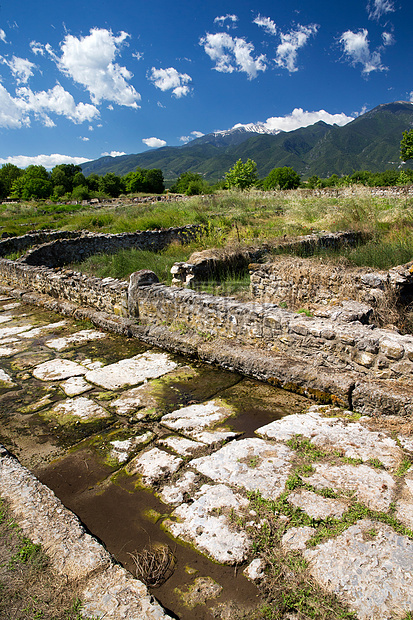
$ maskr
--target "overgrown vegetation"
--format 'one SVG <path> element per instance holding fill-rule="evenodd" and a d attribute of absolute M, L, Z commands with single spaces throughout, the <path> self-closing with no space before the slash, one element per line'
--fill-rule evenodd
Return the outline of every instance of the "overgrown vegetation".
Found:
<path fill-rule="evenodd" d="M 75 588 L 67 584 L 67 580 L 54 574 L 49 562 L 40 545 L 34 543 L 24 536 L 13 519 L 6 503 L 0 498 L 0 617 L 5 620 L 84 620 L 85 616 L 81 613 L 82 607 Z"/>

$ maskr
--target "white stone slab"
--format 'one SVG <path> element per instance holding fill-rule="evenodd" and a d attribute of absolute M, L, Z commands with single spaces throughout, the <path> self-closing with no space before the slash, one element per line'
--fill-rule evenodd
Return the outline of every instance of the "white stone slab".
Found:
<path fill-rule="evenodd" d="M 116 400 L 110 402 L 110 406 L 115 408 L 117 415 L 127 415 L 141 408 L 148 406 L 148 392 L 146 386 L 144 385 L 123 392 Z M 157 402 L 149 397 L 151 405 L 155 405 Z"/>
<path fill-rule="evenodd" d="M 10 311 L 15 309 L 21 306 L 21 303 L 19 302 L 11 302 L 13 303 L 5 304 L 2 308 L 2 310 L 5 311 Z"/>
<path fill-rule="evenodd" d="M 127 472 L 130 474 L 138 474 L 142 477 L 142 482 L 146 487 L 175 472 L 183 462 L 181 458 L 174 456 L 155 447 L 135 457 L 127 466 Z"/>
<path fill-rule="evenodd" d="M 16 384 L 13 380 L 4 370 L 0 368 L 0 387 L 12 387 L 16 386 Z"/>
<path fill-rule="evenodd" d="M 99 405 L 98 405 L 88 398 L 80 396 L 80 397 L 72 399 L 67 399 L 67 400 L 57 404 L 50 412 L 57 417 L 64 416 L 74 416 L 79 418 L 84 421 L 89 420 L 105 418 L 109 417 L 109 414 Z"/>
<path fill-rule="evenodd" d="M 281 544 L 284 549 L 294 551 L 302 550 L 306 548 L 306 544 L 309 539 L 314 535 L 317 529 L 307 526 L 303 527 L 295 527 L 288 529 L 281 539 Z"/>
<path fill-rule="evenodd" d="M 216 429 L 200 432 L 194 431 L 186 433 L 196 441 L 209 445 L 220 444 L 224 442 L 235 438 L 241 434 L 223 429 L 217 428 Z"/>
<path fill-rule="evenodd" d="M 56 359 L 54 360 L 50 360 L 41 364 L 34 369 L 33 373 L 34 377 L 43 381 L 51 381 L 62 380 L 77 376 L 84 375 L 87 371 L 83 366 L 70 360 L 62 359 Z"/>
<path fill-rule="evenodd" d="M 21 351 L 21 347 L 20 347 L 1 346 L 3 347 L 0 347 L 0 358 L 3 357 L 9 357 Z"/>
<path fill-rule="evenodd" d="M 302 510 L 311 517 L 318 519 L 325 519 L 329 517 L 341 518 L 348 508 L 348 506 L 346 502 L 330 498 L 327 499 L 311 491 L 301 489 L 292 493 L 288 497 L 289 503 Z"/>
<path fill-rule="evenodd" d="M 190 434 L 192 436 L 194 432 L 199 433 L 212 426 L 226 419 L 233 414 L 232 410 L 222 402 L 218 400 L 214 400 L 204 403 L 191 405 L 165 415 L 162 419 L 162 424 L 173 430 L 186 434 Z"/>
<path fill-rule="evenodd" d="M 265 563 L 262 558 L 256 558 L 243 570 L 243 574 L 251 581 L 258 581 L 264 577 L 264 573 Z"/>
<path fill-rule="evenodd" d="M 277 497 L 284 491 L 286 482 L 290 471 L 290 462 L 294 452 L 282 444 L 273 445 L 261 439 L 250 438 L 231 442 L 209 456 L 199 458 L 192 461 L 191 465 L 199 472 L 218 482 L 225 483 L 251 491 L 260 491 L 263 497 L 269 499 Z"/>
<path fill-rule="evenodd" d="M 413 471 L 409 470 L 405 477 L 404 483 L 401 490 L 401 497 L 397 503 L 396 511 L 396 515 L 399 520 L 405 525 L 409 528 L 413 530 Z"/>
<path fill-rule="evenodd" d="M 3 324 L 9 322 L 13 319 L 13 316 L 9 315 L 0 315 L 0 324 Z"/>
<path fill-rule="evenodd" d="M 314 464 L 315 473 L 305 479 L 306 481 L 317 489 L 328 488 L 332 488 L 336 491 L 343 490 L 354 491 L 358 501 L 365 503 L 370 509 L 381 511 L 387 511 L 393 499 L 396 486 L 394 479 L 386 471 L 374 469 L 366 465 L 360 465 L 356 466 L 352 465 L 332 466 L 322 463 Z"/>
<path fill-rule="evenodd" d="M 5 327 L 0 329 L 0 340 L 6 339 L 12 336 L 20 335 L 24 332 L 30 330 L 33 326 L 29 324 L 24 326 L 9 327 Z"/>
<path fill-rule="evenodd" d="M 63 320 L 58 322 L 54 323 L 47 324 L 43 326 L 35 328 L 20 334 L 20 338 L 35 338 L 41 336 L 45 332 L 63 327 L 67 324 L 67 321 Z"/>
<path fill-rule="evenodd" d="M 181 437 L 175 435 L 159 440 L 159 443 L 169 448 L 181 456 L 185 457 L 189 457 L 194 455 L 199 449 L 203 447 L 205 448 L 205 444 Z"/>
<path fill-rule="evenodd" d="M 175 369 L 178 365 L 165 353 L 153 353 L 149 352 L 135 356 L 87 373 L 86 379 L 92 383 L 109 390 L 114 390 L 131 385 L 136 385 L 150 379 L 159 377 Z"/>
<path fill-rule="evenodd" d="M 153 439 L 154 435 L 152 432 L 148 431 L 125 440 L 119 440 L 111 441 L 110 444 L 112 448 L 110 452 L 110 456 L 115 459 L 120 463 L 124 463 L 128 460 L 130 456 L 139 446 L 147 443 Z"/>
<path fill-rule="evenodd" d="M 45 344 L 47 347 L 60 351 L 69 348 L 74 345 L 82 344 L 88 342 L 100 339 L 107 337 L 107 334 L 94 330 L 91 329 L 87 330 L 82 330 L 66 337 L 56 338 L 46 341 Z"/>
<path fill-rule="evenodd" d="M 85 380 L 83 376 L 77 376 L 75 377 L 71 377 L 61 384 L 61 388 L 62 388 L 66 395 L 71 397 L 76 396 L 91 390 L 93 386 Z"/>
<path fill-rule="evenodd" d="M 79 362 L 89 370 L 95 370 L 104 366 L 103 362 L 96 360 L 98 361 L 92 361 L 92 360 L 88 358 L 88 359 L 82 360 Z"/>
<path fill-rule="evenodd" d="M 320 415 L 324 408 L 319 406 L 312 406 L 306 414 L 295 414 L 284 417 L 258 429 L 256 433 L 261 437 L 283 441 L 289 440 L 296 435 L 301 435 L 309 439 L 313 444 L 326 449 L 340 449 L 345 456 L 352 458 L 357 458 L 366 461 L 370 459 L 378 459 L 387 467 L 396 468 L 404 456 L 395 440 L 389 437 L 384 433 L 371 431 L 358 422 L 351 422 L 335 417 L 327 418 Z"/>
<path fill-rule="evenodd" d="M 164 503 L 176 506 L 184 501 L 184 496 L 187 492 L 193 495 L 194 488 L 200 477 L 199 475 L 194 472 L 186 470 L 178 480 L 171 484 L 165 485 L 158 495 L 159 497 Z"/>
<path fill-rule="evenodd" d="M 360 620 L 388 620 L 395 617 L 402 618 L 409 611 L 413 611 L 413 541 L 396 533 L 393 529 L 384 524 L 363 519 L 339 536 L 313 548 L 303 551 L 305 557 L 310 563 L 310 571 L 314 578 L 327 590 L 336 594 L 350 606 Z"/>
<path fill-rule="evenodd" d="M 190 504 L 183 504 L 174 510 L 171 516 L 178 519 L 177 523 L 171 520 L 164 521 L 165 528 L 175 537 L 194 544 L 201 551 L 219 563 L 228 564 L 234 564 L 242 562 L 245 558 L 250 548 L 250 542 L 245 532 L 241 531 L 236 531 L 234 526 L 229 523 L 228 515 L 231 509 L 237 511 L 248 506 L 248 501 L 234 492 L 225 485 L 203 485 L 199 491 L 194 495 L 194 501 Z"/>

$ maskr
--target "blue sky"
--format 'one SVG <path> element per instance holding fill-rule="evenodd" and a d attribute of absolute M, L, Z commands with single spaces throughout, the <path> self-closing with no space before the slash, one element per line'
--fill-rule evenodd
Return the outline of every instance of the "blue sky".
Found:
<path fill-rule="evenodd" d="M 23 167 L 36 162 L 50 168 L 59 163 L 78 163 L 108 154 L 136 153 L 165 145 L 174 146 L 211 131 L 229 129 L 237 124 L 262 123 L 266 128 L 290 130 L 322 120 L 341 125 L 381 103 L 398 100 L 413 101 L 411 26 L 413 22 L 413 3 L 409 0 L 349 0 L 337 4 L 321 0 L 237 2 L 209 0 L 206 4 L 189 1 L 96 0 L 67 2 L 15 0 L 0 5 L 0 164 L 11 162 Z"/>

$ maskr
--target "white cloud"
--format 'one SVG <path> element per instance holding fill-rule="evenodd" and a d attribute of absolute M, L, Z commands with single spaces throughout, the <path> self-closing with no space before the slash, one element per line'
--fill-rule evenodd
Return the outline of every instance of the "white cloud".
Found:
<path fill-rule="evenodd" d="M 394 38 L 393 34 L 388 32 L 384 32 L 382 33 L 383 45 L 386 46 L 393 45 L 395 41 Z"/>
<path fill-rule="evenodd" d="M 200 43 L 215 65 L 214 69 L 219 72 L 228 73 L 235 71 L 247 73 L 249 80 L 257 77 L 259 71 L 265 71 L 266 67 L 266 59 L 265 55 L 261 55 L 255 59 L 252 55 L 254 50 L 254 46 L 242 38 L 232 37 L 226 33 L 217 33 L 215 34 L 207 33 L 206 36 L 200 39 Z"/>
<path fill-rule="evenodd" d="M 367 6 L 368 15 L 369 19 L 373 19 L 378 21 L 383 15 L 395 11 L 394 4 L 392 0 L 373 0 L 373 2 L 369 2 Z"/>
<path fill-rule="evenodd" d="M 6 42 L 6 35 L 3 29 L 0 28 L 0 41 Z"/>
<path fill-rule="evenodd" d="M 310 36 L 315 35 L 319 26 L 315 24 L 311 24 L 308 26 L 297 25 L 296 29 L 289 32 L 280 34 L 281 42 L 277 48 L 275 61 L 277 65 L 288 70 L 291 73 L 297 71 L 296 63 L 298 50 L 306 44 Z"/>
<path fill-rule="evenodd" d="M 101 153 L 101 156 L 105 156 L 116 157 L 126 155 L 126 153 L 124 152 L 114 151 L 110 151 L 112 152 L 105 152 Z"/>
<path fill-rule="evenodd" d="M 138 60 L 138 61 L 142 59 L 143 57 L 143 53 L 137 52 L 133 53 L 132 52 L 132 56 Z"/>
<path fill-rule="evenodd" d="M 7 65 L 10 69 L 18 84 L 22 84 L 27 83 L 30 77 L 33 76 L 33 70 L 37 66 L 31 62 L 27 59 L 17 57 L 13 55 L 11 61 L 3 57 L 0 57 L 0 62 Z"/>
<path fill-rule="evenodd" d="M 111 30 L 94 28 L 88 36 L 77 38 L 72 35 L 67 35 L 61 45 L 62 56 L 58 57 L 47 43 L 45 48 L 62 72 L 87 89 L 93 103 L 98 104 L 103 100 L 111 101 L 124 106 L 135 108 L 140 107 L 136 104 L 142 97 L 128 81 L 134 76 L 127 69 L 114 62 L 122 44 L 130 35 L 122 31 L 118 37 L 114 36 Z"/>
<path fill-rule="evenodd" d="M 263 17 L 259 14 L 252 22 L 259 26 L 264 28 L 264 29 L 267 33 L 272 35 L 276 35 L 277 32 L 277 28 L 275 23 L 268 17 Z"/>
<path fill-rule="evenodd" d="M 26 156 L 22 155 L 16 156 L 11 156 L 5 159 L 0 158 L 0 164 L 12 163 L 20 168 L 25 168 L 30 165 L 41 165 L 48 169 L 50 169 L 59 164 L 73 164 L 77 165 L 90 160 L 84 157 L 76 157 L 58 154 L 46 155 L 42 154 L 35 156 Z"/>
<path fill-rule="evenodd" d="M 226 24 L 227 29 L 231 27 L 236 27 L 236 24 L 238 20 L 238 17 L 234 14 L 227 14 L 224 16 L 218 16 L 214 19 L 214 23 L 216 23 L 221 27 L 223 27 L 226 21 L 231 22 L 228 24 Z"/>
<path fill-rule="evenodd" d="M 193 79 L 187 74 L 179 73 L 176 69 L 172 67 L 165 69 L 157 69 L 153 66 L 149 78 L 154 84 L 158 88 L 163 91 L 172 90 L 172 93 L 178 98 L 185 96 L 192 90 L 188 84 Z"/>
<path fill-rule="evenodd" d="M 80 141 L 81 140 L 85 142 L 89 141 L 90 139 L 87 137 L 80 137 Z"/>
<path fill-rule="evenodd" d="M 19 97 L 18 102 L 18 106 L 27 113 L 33 113 L 42 120 L 46 126 L 54 126 L 53 122 L 47 114 L 51 112 L 58 115 L 62 115 L 77 124 L 86 121 L 90 121 L 99 116 L 99 111 L 94 105 L 82 103 L 76 104 L 72 95 L 68 92 L 58 83 L 54 88 L 47 91 L 33 92 L 30 88 L 24 87 L 17 89 L 16 93 Z"/>
<path fill-rule="evenodd" d="M 32 51 L 35 55 L 39 55 L 39 54 L 43 56 L 45 55 L 45 47 L 40 43 L 33 40 L 33 41 L 30 42 L 30 46 Z"/>
<path fill-rule="evenodd" d="M 157 105 L 159 108 L 166 108 L 166 106 L 165 106 L 159 101 L 158 100 Z"/>
<path fill-rule="evenodd" d="M 195 138 L 198 138 L 204 136 L 205 134 L 199 131 L 195 131 L 197 130 L 190 132 L 190 135 L 186 136 L 182 136 L 178 139 L 181 141 L 185 143 L 186 143 Z"/>
<path fill-rule="evenodd" d="M 22 110 L 21 106 L 19 106 L 19 100 L 11 96 L 0 82 L 0 127 L 11 129 L 14 128 L 19 128 L 30 125 L 30 119 L 28 113 Z"/>
<path fill-rule="evenodd" d="M 155 137 L 150 137 L 152 138 L 142 139 L 142 142 L 147 146 L 151 148 L 157 148 L 165 146 L 167 143 L 165 140 L 159 139 Z"/>
<path fill-rule="evenodd" d="M 368 38 L 368 32 L 366 29 L 362 29 L 357 32 L 347 31 L 343 33 L 340 39 L 340 43 L 343 45 L 344 51 L 351 64 L 354 66 L 358 64 L 362 64 L 362 73 L 367 75 L 373 71 L 382 71 L 388 68 L 382 65 L 380 51 L 370 52 Z"/>
<path fill-rule="evenodd" d="M 290 114 L 279 117 L 270 117 L 264 122 L 253 123 L 255 129 L 251 129 L 251 124 L 246 125 L 239 123 L 234 126 L 233 129 L 243 127 L 247 130 L 257 131 L 257 126 L 262 129 L 262 133 L 270 131 L 275 133 L 281 131 L 289 132 L 300 128 L 309 126 L 319 121 L 323 121 L 328 124 L 335 124 L 342 126 L 354 120 L 355 116 L 348 116 L 343 113 L 331 114 L 322 109 L 317 111 L 305 111 L 301 108 L 295 108 Z"/>

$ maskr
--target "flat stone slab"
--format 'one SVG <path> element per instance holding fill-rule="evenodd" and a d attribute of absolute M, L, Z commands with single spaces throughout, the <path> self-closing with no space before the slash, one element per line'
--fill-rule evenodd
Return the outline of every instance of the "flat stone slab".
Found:
<path fill-rule="evenodd" d="M 143 385 L 123 392 L 117 399 L 110 402 L 110 406 L 113 407 L 118 415 L 127 415 L 134 413 L 140 409 L 149 407 L 154 409 L 157 405 L 157 402 L 155 398 L 149 394 L 146 385 Z M 139 414 L 135 416 L 139 420 Z M 143 413 L 141 417 L 145 416 Z"/>
<path fill-rule="evenodd" d="M 81 613 L 88 617 L 99 618 L 107 618 L 111 620 L 173 620 L 164 611 L 147 589 L 145 585 L 133 577 L 130 573 L 120 566 L 112 565 L 103 572 L 89 579 L 86 586 L 82 591 L 80 595 L 83 604 Z"/>
<path fill-rule="evenodd" d="M 235 531 L 234 527 L 230 525 L 228 515 L 231 509 L 237 511 L 248 506 L 248 501 L 225 485 L 215 485 L 217 486 L 205 485 L 194 495 L 194 501 L 190 504 L 182 504 L 174 510 L 171 516 L 179 521 L 165 520 L 164 527 L 175 537 L 194 544 L 200 551 L 219 563 L 226 564 L 234 564 L 242 562 L 248 553 L 251 544 L 245 532 L 241 531 Z"/>
<path fill-rule="evenodd" d="M 196 485 L 200 477 L 199 475 L 192 471 L 187 470 L 183 472 L 180 478 L 171 484 L 165 485 L 157 495 L 164 503 L 176 506 L 180 504 L 184 501 L 184 496 L 187 492 L 192 495 Z"/>
<path fill-rule="evenodd" d="M 28 325 L 22 326 L 9 327 L 1 328 L 0 331 L 0 341 L 9 338 L 13 336 L 20 335 L 24 332 L 32 329 L 33 325 L 29 324 Z"/>
<path fill-rule="evenodd" d="M 33 371 L 33 375 L 34 377 L 43 381 L 55 381 L 62 380 L 81 375 L 85 375 L 87 371 L 85 367 L 70 360 L 62 359 L 56 359 L 47 361 L 37 366 Z"/>
<path fill-rule="evenodd" d="M 325 519 L 329 517 L 341 518 L 348 508 L 348 506 L 346 502 L 330 498 L 327 499 L 311 491 L 302 489 L 292 493 L 288 496 L 288 501 L 296 507 L 301 509 L 307 514 L 315 519 Z"/>
<path fill-rule="evenodd" d="M 109 442 L 112 447 L 110 451 L 110 456 L 115 459 L 121 464 L 125 463 L 139 446 L 144 445 L 153 439 L 154 435 L 152 432 L 148 431 L 146 432 L 135 436 L 125 440 L 116 440 Z"/>
<path fill-rule="evenodd" d="M 191 464 L 197 471 L 216 481 L 243 488 L 249 491 L 260 491 L 264 498 L 271 499 L 278 496 L 284 491 L 286 482 L 291 468 L 290 464 L 294 451 L 282 444 L 271 444 L 261 439 L 251 438 L 229 443 L 211 455 L 193 460 Z"/>
<path fill-rule="evenodd" d="M 0 368 L 0 388 L 3 387 L 14 387 L 17 385 L 9 375 L 4 370 Z"/>
<path fill-rule="evenodd" d="M 306 481 L 317 489 L 328 488 L 332 488 L 336 491 L 354 491 L 358 501 L 365 503 L 370 509 L 381 511 L 387 511 L 393 501 L 396 484 L 390 474 L 385 471 L 374 469 L 364 464 L 356 466 L 352 465 L 332 466 L 327 464 L 319 463 L 314 465 L 315 473 L 305 479 Z"/>
<path fill-rule="evenodd" d="M 86 376 L 87 381 L 99 386 L 108 390 L 116 390 L 131 385 L 136 385 L 145 381 L 145 380 L 157 378 L 173 370 L 177 367 L 177 363 L 171 360 L 167 354 L 163 353 L 150 353 L 145 353 L 108 365 L 96 370 L 89 371 Z"/>
<path fill-rule="evenodd" d="M 91 390 L 93 386 L 85 380 L 83 376 L 77 376 L 75 377 L 71 377 L 61 384 L 61 387 L 67 396 L 71 397 L 76 396 Z"/>
<path fill-rule="evenodd" d="M 167 476 L 177 471 L 183 461 L 181 458 L 174 456 L 155 447 L 135 457 L 127 466 L 127 472 L 131 475 L 138 474 L 142 477 L 142 482 L 145 486 L 149 486 Z"/>
<path fill-rule="evenodd" d="M 204 447 L 205 449 L 205 444 L 188 439 L 183 437 L 175 436 L 170 436 L 159 441 L 160 444 L 164 445 L 172 450 L 181 456 L 188 457 L 193 456 L 197 452 Z"/>
<path fill-rule="evenodd" d="M 386 620 L 404 617 L 408 611 L 413 611 L 413 541 L 396 533 L 392 528 L 382 523 L 369 520 L 361 520 L 338 537 L 303 552 L 305 557 L 310 563 L 311 574 L 327 590 L 334 593 L 354 610 L 360 620 Z"/>
<path fill-rule="evenodd" d="M 200 432 L 194 431 L 187 434 L 191 437 L 196 441 L 206 444 L 210 446 L 218 444 L 222 444 L 224 441 L 228 441 L 237 437 L 241 434 L 240 433 L 229 431 L 225 429 L 216 428 L 212 430 L 208 430 Z"/>
<path fill-rule="evenodd" d="M 36 338 L 40 336 L 45 332 L 61 328 L 67 325 L 67 321 L 63 320 L 58 322 L 47 324 L 43 326 L 31 329 L 20 334 L 20 338 Z"/>
<path fill-rule="evenodd" d="M 353 422 L 337 417 L 323 417 L 322 413 L 340 411 L 334 408 L 314 405 L 310 408 L 307 413 L 290 415 L 257 429 L 256 433 L 261 437 L 283 441 L 289 440 L 296 435 L 301 435 L 309 439 L 313 444 L 326 449 L 340 449 L 345 457 L 356 458 L 366 461 L 370 459 L 378 459 L 387 467 L 396 469 L 403 457 L 403 453 L 395 441 L 384 433 L 371 431 L 358 422 Z"/>
<path fill-rule="evenodd" d="M 19 353 L 22 349 L 22 347 L 19 347 L 4 346 L 0 347 L 0 357 L 8 357 L 12 356 L 17 353 Z"/>
<path fill-rule="evenodd" d="M 413 530 L 413 472 L 412 467 L 405 476 L 401 497 L 397 503 L 396 512 L 397 518 L 409 528 Z"/>
<path fill-rule="evenodd" d="M 0 315 L 0 324 L 3 324 L 9 322 L 13 319 L 13 316 L 11 315 Z"/>
<path fill-rule="evenodd" d="M 162 424 L 173 430 L 193 436 L 194 433 L 199 433 L 210 427 L 211 427 L 233 415 L 232 409 L 219 400 L 215 400 L 204 403 L 191 405 L 165 415 L 162 419 Z"/>
<path fill-rule="evenodd" d="M 51 409 L 50 413 L 57 418 L 73 417 L 78 418 L 82 421 L 89 421 L 94 419 L 98 419 L 110 417 L 110 414 L 104 409 L 93 401 L 85 397 L 79 396 L 79 397 L 67 400 L 57 404 L 56 406 Z"/>
<path fill-rule="evenodd" d="M 46 341 L 45 345 L 55 350 L 60 351 L 71 347 L 74 345 L 82 344 L 107 337 L 107 334 L 94 330 L 90 329 L 88 330 L 82 330 L 71 335 L 66 337 L 56 338 Z"/>
<path fill-rule="evenodd" d="M 306 544 L 309 539 L 314 535 L 317 529 L 307 526 L 302 527 L 293 527 L 287 530 L 287 531 L 283 536 L 281 540 L 281 545 L 285 550 L 294 551 L 301 551 L 306 549 Z"/>

